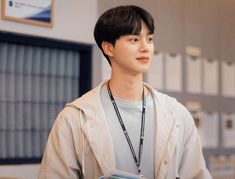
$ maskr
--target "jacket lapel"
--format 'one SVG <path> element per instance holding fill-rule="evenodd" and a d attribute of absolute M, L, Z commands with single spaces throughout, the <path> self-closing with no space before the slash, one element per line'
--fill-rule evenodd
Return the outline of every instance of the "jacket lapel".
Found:
<path fill-rule="evenodd" d="M 105 115 L 100 99 L 100 95 L 101 86 L 103 85 L 99 85 L 98 87 L 91 91 L 89 95 L 83 97 L 82 102 L 77 103 L 76 106 L 83 111 L 85 120 L 82 121 L 84 121 L 82 127 L 82 129 L 90 145 L 93 152 L 102 171 L 104 175 L 108 174 L 116 168 L 115 158 L 112 140 L 111 134 L 109 129 Z"/>
<path fill-rule="evenodd" d="M 114 152 L 111 135 L 108 128 L 105 118 L 106 117 L 102 114 L 98 114 L 91 120 L 87 119 L 87 121 L 82 128 L 88 141 L 99 164 L 104 175 L 106 175 L 116 168 L 115 163 L 115 159 Z"/>
<path fill-rule="evenodd" d="M 112 140 L 111 134 L 106 120 L 105 115 L 100 99 L 100 91 L 102 86 L 105 82 L 82 96 L 73 102 L 66 106 L 71 106 L 78 109 L 82 111 L 83 116 L 81 116 L 81 127 L 83 132 L 85 136 L 85 140 L 87 140 L 104 175 L 107 175 L 116 168 L 115 158 Z M 84 144 L 83 142 L 83 147 L 85 147 Z"/>
<path fill-rule="evenodd" d="M 174 126 L 174 119 L 171 113 L 165 108 L 157 101 L 156 108 L 157 113 L 156 132 L 156 147 L 155 158 L 156 172 L 158 173 L 161 167 L 162 163 L 164 163 L 165 156 L 174 151 L 173 149 L 175 144 L 173 137 L 174 138 L 173 132 Z M 169 148 L 170 146 L 170 150 Z"/>
<path fill-rule="evenodd" d="M 173 113 L 171 109 L 171 107 L 175 101 L 174 99 L 172 100 L 167 99 L 166 95 L 164 95 L 160 93 L 155 91 L 149 86 L 148 86 L 153 95 L 155 105 L 156 119 L 156 139 L 155 144 L 156 142 L 155 148 L 156 146 L 155 153 L 155 178 L 164 178 L 166 174 L 167 170 L 167 164 L 174 153 L 175 152 L 174 147 L 175 149 L 176 142 L 175 138 L 176 136 L 175 132 L 176 132 L 175 128 L 176 124 Z M 161 169 L 164 168 L 165 166 L 165 169 Z"/>

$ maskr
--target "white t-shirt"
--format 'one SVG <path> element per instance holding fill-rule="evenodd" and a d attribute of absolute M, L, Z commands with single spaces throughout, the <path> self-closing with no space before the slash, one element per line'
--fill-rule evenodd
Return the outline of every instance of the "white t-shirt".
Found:
<path fill-rule="evenodd" d="M 117 169 L 136 174 L 138 174 L 138 169 L 132 154 L 128 143 L 124 134 L 117 116 L 113 106 L 110 99 L 107 89 L 107 85 L 103 85 L 101 93 L 101 100 L 105 113 L 106 117 L 111 133 L 113 141 Z M 150 93 L 146 98 L 145 128 L 144 133 L 144 142 L 142 156 L 140 166 L 141 172 L 146 178 L 150 179 L 154 179 L 154 174 L 155 134 L 156 118 L 154 110 L 154 102 Z M 116 103 L 124 124 L 126 128 L 131 141 L 133 146 L 138 160 L 139 151 L 140 133 L 141 127 L 142 105 L 142 101 L 128 101 L 120 99 L 114 97 Z"/>

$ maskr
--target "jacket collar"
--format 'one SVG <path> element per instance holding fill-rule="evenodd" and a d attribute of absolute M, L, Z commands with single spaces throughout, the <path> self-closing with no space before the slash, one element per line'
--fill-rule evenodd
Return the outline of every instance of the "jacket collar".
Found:
<path fill-rule="evenodd" d="M 107 120 L 105 120 L 105 114 L 101 102 L 100 98 L 101 88 L 107 81 L 105 81 L 97 87 L 76 100 L 72 104 L 83 111 L 85 117 L 85 121 L 82 129 L 91 147 L 104 175 L 106 175 L 116 168 L 114 151 L 111 134 L 108 128 Z M 171 146 L 175 145 L 173 132 L 174 120 L 171 110 L 170 110 L 166 101 L 167 97 L 153 89 L 152 87 L 145 83 L 145 85 L 149 90 L 154 99 L 155 109 L 157 118 L 156 127 L 156 148 L 155 159 L 156 173 L 159 169 L 165 154 L 167 152 L 169 143 Z"/>
<path fill-rule="evenodd" d="M 174 153 L 174 149 L 176 144 L 176 136 L 177 136 L 175 128 L 176 124 L 176 121 L 173 114 L 174 106 L 176 102 L 176 99 L 168 96 L 157 91 L 153 89 L 150 85 L 146 84 L 144 85 L 148 88 L 152 95 L 154 100 L 155 109 L 156 115 L 156 137 L 155 144 L 156 142 L 155 148 L 156 146 L 155 155 L 155 178 L 165 178 L 164 176 L 167 170 L 163 170 L 165 171 L 164 173 L 160 172 L 162 167 L 163 166 L 165 161 L 163 160 L 169 160 Z"/>
<path fill-rule="evenodd" d="M 104 82 L 98 86 L 73 102 L 71 104 L 67 104 L 70 106 L 74 106 L 82 111 L 84 115 L 84 117 L 82 129 L 91 147 L 99 165 L 104 175 L 107 175 L 116 168 L 116 165 L 114 151 L 111 134 L 109 130 L 106 130 L 109 128 L 106 120 L 104 120 L 105 118 L 105 114 L 102 106 L 100 96 L 102 85 L 106 83 Z"/>

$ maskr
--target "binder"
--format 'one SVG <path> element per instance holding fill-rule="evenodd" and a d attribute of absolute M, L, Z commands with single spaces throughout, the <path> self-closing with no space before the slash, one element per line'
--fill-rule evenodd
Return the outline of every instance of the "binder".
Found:
<path fill-rule="evenodd" d="M 24 109 L 24 104 L 22 101 L 20 102 L 15 103 L 15 116 L 13 120 L 15 120 L 15 129 L 18 130 L 23 130 L 24 128 L 24 113 L 23 115 Z"/>
<path fill-rule="evenodd" d="M 30 101 L 31 101 L 33 95 L 32 94 L 33 90 L 32 92 L 32 67 L 33 55 L 33 51 L 32 47 L 27 47 L 27 50 L 25 50 L 24 67 L 24 72 L 25 76 L 24 81 L 24 100 L 29 102 Z"/>
<path fill-rule="evenodd" d="M 49 125 L 48 123 L 49 129 L 51 128 L 56 117 L 56 112 L 57 114 L 56 108 L 56 104 L 54 104 L 50 103 L 49 105 L 48 103 L 48 119 L 49 123 L 48 121 Z"/>
<path fill-rule="evenodd" d="M 32 129 L 36 130 L 40 130 L 41 116 L 40 110 L 41 104 L 37 102 L 38 103 L 33 103 L 32 106 L 32 116 L 33 114 L 31 121 L 32 119 Z"/>
<path fill-rule="evenodd" d="M 49 82 L 48 77 L 49 76 L 41 76 L 40 81 L 40 96 L 41 102 L 45 103 L 48 102 L 48 96 L 49 98 L 48 93 L 48 88 L 50 80 Z"/>
<path fill-rule="evenodd" d="M 73 61 L 73 71 L 74 77 L 78 79 L 79 78 L 80 70 L 80 57 L 79 53 L 75 52 L 73 56 L 74 56 Z"/>
<path fill-rule="evenodd" d="M 57 96 L 56 97 L 57 101 L 62 102 L 64 101 L 65 97 L 65 87 L 66 89 L 65 82 L 65 66 L 67 65 L 65 61 L 66 60 L 65 57 L 65 51 L 63 50 L 58 50 L 57 68 L 58 73 L 57 76 L 57 84 L 56 82 L 57 88 L 57 94 L 56 92 Z"/>
<path fill-rule="evenodd" d="M 48 64 L 50 71 L 50 75 L 48 77 L 48 89 L 47 94 L 48 92 L 48 98 L 49 102 L 56 102 L 56 90 L 57 92 L 56 86 L 56 82 L 57 62 L 55 51 L 52 51 L 51 53 L 51 57 L 50 61 L 48 58 Z"/>
<path fill-rule="evenodd" d="M 40 140 L 41 138 L 40 143 L 40 150 L 41 156 L 43 154 L 46 144 L 47 139 L 48 137 L 49 131 L 47 130 L 41 130 L 40 137 L 41 137 Z"/>
<path fill-rule="evenodd" d="M 33 141 L 32 137 L 32 133 L 31 130 L 24 130 L 23 134 L 24 138 L 23 137 L 24 141 L 23 143 L 24 145 L 24 156 L 25 158 L 29 158 L 33 157 L 32 152 L 32 139 Z"/>
<path fill-rule="evenodd" d="M 49 115 L 48 109 L 49 111 L 48 106 L 48 104 L 46 103 L 42 103 L 40 109 L 40 115 L 41 113 L 40 118 L 41 118 L 40 121 L 40 129 L 44 130 L 48 130 L 48 117 L 49 119 L 48 113 Z"/>
<path fill-rule="evenodd" d="M 39 75 L 33 75 L 32 78 L 32 95 L 33 93 L 31 100 L 33 101 L 31 102 L 39 103 L 41 100 L 41 95 L 40 97 L 41 91 L 41 83 L 40 85 L 41 80 L 41 76 Z"/>
<path fill-rule="evenodd" d="M 42 63 L 41 61 L 42 49 L 38 47 L 35 47 L 34 53 L 34 57 L 32 69 L 32 90 L 33 96 L 32 94 L 32 99 L 31 99 L 32 101 L 37 103 L 40 102 L 40 78 L 42 74 L 41 73 L 41 63 Z"/>
<path fill-rule="evenodd" d="M 41 156 L 40 147 L 40 130 L 35 129 L 35 130 L 32 131 L 32 156 L 35 157 L 39 157 Z"/>
<path fill-rule="evenodd" d="M 28 103 L 24 103 L 23 110 L 23 122 L 24 130 L 30 130 L 32 127 L 32 116 L 33 118 L 32 111 L 32 107 L 31 103 L 27 102 Z"/>
<path fill-rule="evenodd" d="M 7 121 L 7 106 L 5 101 L 1 102 L 0 103 L 0 120 L 1 118 L 0 123 L 0 130 L 1 130 L 5 131 L 7 128 L 7 123 L 6 125 Z"/>
<path fill-rule="evenodd" d="M 0 88 L 0 101 L 4 101 L 6 100 L 5 95 L 6 97 L 6 77 L 5 75 L 6 71 L 7 55 L 7 48 L 5 43 L 0 43 L 0 65 L 1 63 L 0 68 L 0 85 L 1 83 Z"/>
<path fill-rule="evenodd" d="M 6 107 L 6 130 L 15 130 L 15 115 L 16 117 L 15 112 L 15 103 L 11 102 L 7 102 Z"/>
<path fill-rule="evenodd" d="M 77 53 L 75 52 L 74 52 L 70 51 L 72 52 L 67 52 L 67 53 L 65 52 L 63 53 L 66 53 L 66 58 L 64 59 L 66 59 L 65 72 L 65 76 L 70 78 L 73 77 L 74 73 L 73 72 L 73 66 L 74 68 L 73 62 L 74 58 L 73 60 L 74 53 Z M 79 59 L 74 59 L 77 60 Z"/>
<path fill-rule="evenodd" d="M 15 133 L 15 140 L 16 138 L 15 143 L 15 156 L 18 158 L 23 158 L 24 156 L 24 138 L 23 133 L 25 132 L 21 129 L 22 130 L 16 130 Z"/>
<path fill-rule="evenodd" d="M 34 57 L 32 67 L 32 74 L 35 75 L 40 75 L 41 71 L 41 64 L 43 49 L 39 47 L 34 47 Z"/>
<path fill-rule="evenodd" d="M 21 102 L 25 99 L 23 99 L 24 87 L 23 83 L 24 79 L 24 67 L 25 69 L 24 59 L 25 47 L 20 45 L 16 45 L 16 58 L 17 58 L 15 62 L 15 71 L 13 72 L 15 76 L 15 89 L 14 87 L 15 93 L 15 99 L 13 99 L 17 102 Z"/>
<path fill-rule="evenodd" d="M 15 68 L 16 52 L 16 48 L 15 45 L 9 45 L 9 49 L 11 49 L 7 51 L 7 54 L 6 59 L 7 57 L 6 66 L 6 100 L 10 101 L 14 101 L 15 99 L 15 91 L 14 93 L 15 85 L 15 76 L 14 72 Z"/>
<path fill-rule="evenodd" d="M 73 92 L 72 94 L 73 90 L 72 92 L 73 85 L 77 85 L 75 84 L 78 83 L 78 79 L 77 82 L 74 84 L 73 83 L 73 78 L 71 77 L 69 77 L 65 79 L 65 95 L 64 100 L 65 102 L 69 102 L 76 98 L 77 97 L 73 96 Z M 77 93 L 78 95 L 78 92 Z"/>
<path fill-rule="evenodd" d="M 0 101 L 6 101 L 6 76 L 5 72 L 0 72 L 0 85 L 1 83 L 0 88 Z M 0 62 L 1 64 L 1 60 Z"/>
<path fill-rule="evenodd" d="M 6 142 L 6 130 L 0 129 L 0 142 L 1 140 L 0 145 L 0 158 L 6 158 L 7 157 L 6 154 L 7 147 Z"/>
<path fill-rule="evenodd" d="M 113 171 L 109 174 L 107 176 L 103 176 L 98 179 L 147 179 L 142 175 L 138 175 L 134 174 L 124 171 L 118 170 L 114 170 L 116 171 Z"/>
<path fill-rule="evenodd" d="M 15 135 L 15 131 L 13 130 L 7 130 L 6 133 L 6 147 L 7 145 L 6 152 L 6 157 L 9 158 L 15 158 L 15 147 L 16 149 L 15 142 L 16 144 Z"/>

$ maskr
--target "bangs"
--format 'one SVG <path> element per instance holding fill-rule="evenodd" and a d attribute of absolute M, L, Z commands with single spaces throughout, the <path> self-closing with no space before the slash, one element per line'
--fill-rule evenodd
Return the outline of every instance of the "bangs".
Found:
<path fill-rule="evenodd" d="M 102 49 L 101 45 L 103 41 L 106 41 L 115 44 L 116 40 L 121 36 L 126 35 L 139 35 L 141 31 L 142 23 L 143 22 L 145 23 L 148 29 L 150 34 L 154 34 L 154 21 L 151 15 L 145 10 L 139 7 L 135 6 L 120 6 L 115 8 L 107 10 L 102 16 L 101 15 L 97 22 L 94 31 L 94 36 L 97 43 L 100 48 Z"/>
<path fill-rule="evenodd" d="M 148 13 L 141 11 L 137 11 L 140 9 L 135 9 L 132 8 L 128 9 L 124 9 L 126 10 L 121 9 L 117 12 L 116 17 L 120 17 L 117 19 L 115 19 L 115 16 L 113 20 L 117 22 L 118 21 L 119 21 L 116 32 L 117 32 L 116 37 L 119 37 L 123 35 L 139 35 L 141 31 L 142 24 L 142 20 L 145 23 L 148 29 L 150 34 L 153 34 L 154 32 L 154 23 L 152 18 L 149 18 L 149 17 Z M 111 31 L 112 33 L 115 31 Z"/>

